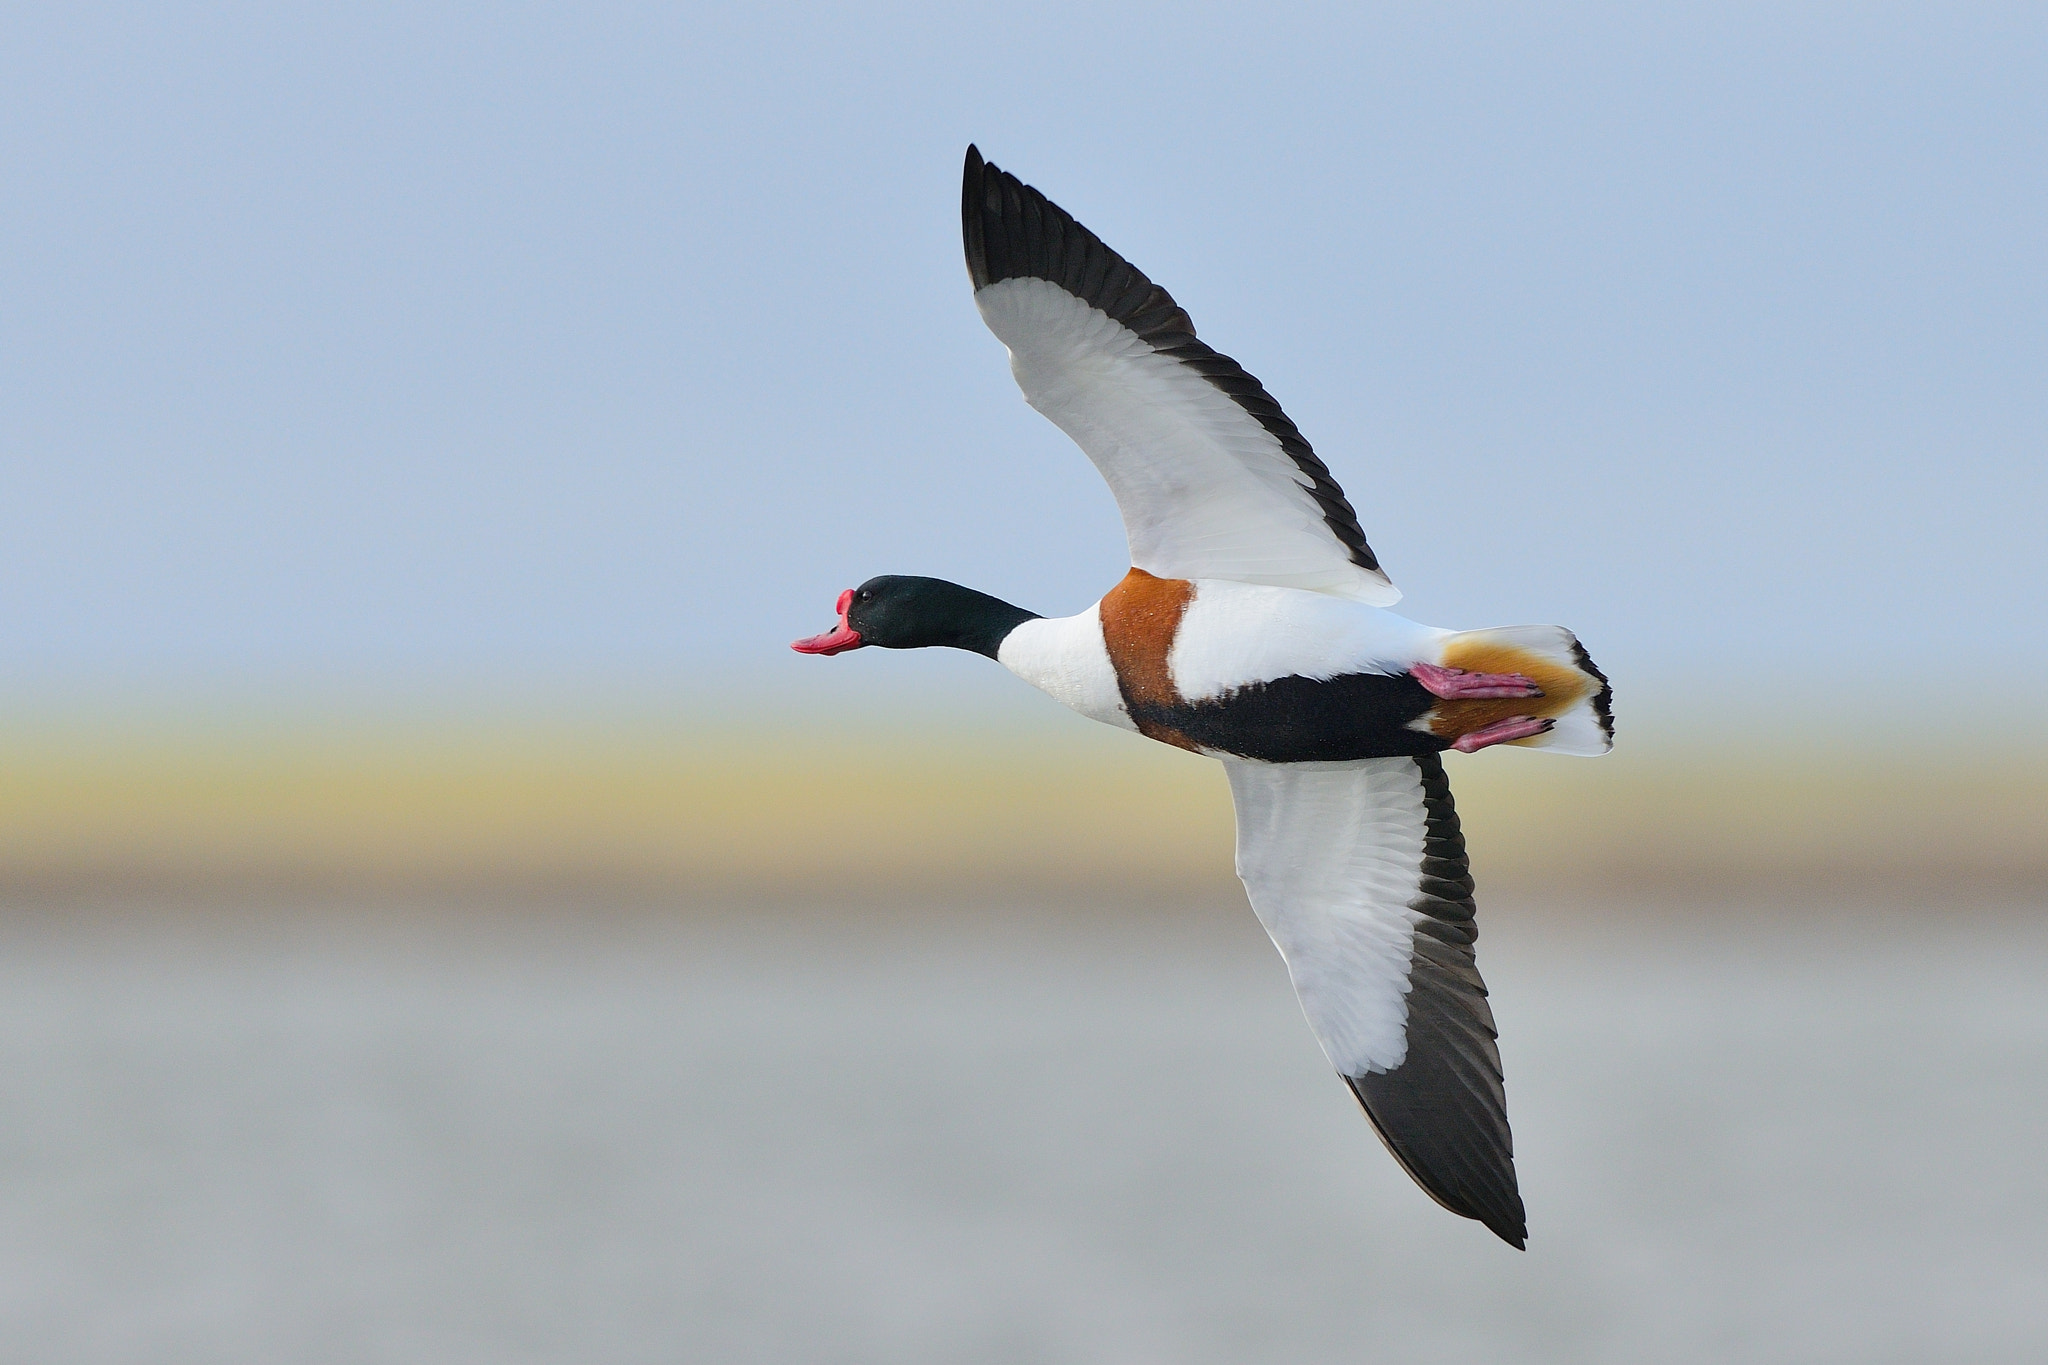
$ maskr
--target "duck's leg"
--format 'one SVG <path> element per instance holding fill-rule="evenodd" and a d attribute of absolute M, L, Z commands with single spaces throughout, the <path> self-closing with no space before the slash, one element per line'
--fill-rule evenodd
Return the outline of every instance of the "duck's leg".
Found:
<path fill-rule="evenodd" d="M 1409 671 L 1431 694 L 1446 700 L 1519 698 L 1543 696 L 1540 687 L 1531 679 L 1519 673 L 1500 674 L 1478 673 L 1426 663 L 1415 663 Z"/>
<path fill-rule="evenodd" d="M 1492 745 L 1530 737 L 1550 731 L 1555 725 L 1555 719 L 1516 716 L 1507 718 L 1466 733 L 1454 741 L 1451 747 L 1460 752 L 1471 753 Z"/>

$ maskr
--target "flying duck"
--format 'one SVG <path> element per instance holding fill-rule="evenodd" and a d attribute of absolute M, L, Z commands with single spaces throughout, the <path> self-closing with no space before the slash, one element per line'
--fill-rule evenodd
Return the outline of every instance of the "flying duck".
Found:
<path fill-rule="evenodd" d="M 1256 378 L 1202 341 L 1176 301 L 1065 211 L 968 148 L 961 208 L 967 266 L 981 316 L 1005 347 L 1026 400 L 1076 441 L 1107 481 L 1123 516 L 1133 568 L 1108 594 L 1076 615 L 1050 619 L 943 579 L 885 574 L 839 594 L 836 625 L 791 647 L 806 654 L 945 646 L 984 654 L 1080 714 L 1223 762 L 1236 806 L 1236 865 L 1254 911 L 1283 957 L 1311 1029 L 1391 1153 L 1429 1196 L 1521 1249 L 1526 1238 L 1492 1012 L 1476 965 L 1473 879 L 1440 753 L 1509 745 L 1593 756 L 1612 747 L 1608 681 L 1569 631 L 1551 625 L 1456 631 L 1418 624 L 1387 610 L 1401 596 L 1369 546 L 1352 506 L 1321 459 Z"/>

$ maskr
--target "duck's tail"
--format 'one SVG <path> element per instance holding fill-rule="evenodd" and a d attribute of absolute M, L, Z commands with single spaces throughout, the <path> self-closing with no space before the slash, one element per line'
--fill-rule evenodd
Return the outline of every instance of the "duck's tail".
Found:
<path fill-rule="evenodd" d="M 1532 715 L 1554 721 L 1549 731 L 1509 742 L 1518 746 L 1578 755 L 1600 755 L 1612 749 L 1613 738 L 1610 683 L 1572 633 L 1559 626 L 1537 625 L 1485 629 L 1454 634 L 1445 641 L 1441 664 L 1475 673 L 1520 673 L 1534 680 L 1544 690 L 1541 698 L 1440 702 L 1430 724 L 1439 735 L 1461 734 L 1508 714 Z"/>

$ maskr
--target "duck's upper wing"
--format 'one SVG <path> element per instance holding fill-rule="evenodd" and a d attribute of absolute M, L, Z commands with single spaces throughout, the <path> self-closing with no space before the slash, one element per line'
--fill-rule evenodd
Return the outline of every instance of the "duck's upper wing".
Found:
<path fill-rule="evenodd" d="M 1043 195 L 968 148 L 962 202 L 966 256 L 978 308 L 1011 355 L 1012 370 L 1028 401 L 1081 445 L 1110 485 L 1124 519 L 1134 566 L 1164 578 L 1219 578 L 1321 591 L 1384 607 L 1400 598 L 1367 543 L 1350 503 L 1300 432 L 1252 375 L 1196 338 L 1193 322 L 1168 294 Z"/>
<path fill-rule="evenodd" d="M 1283 956 L 1308 1019 L 1326 1054 L 1355 1093 L 1384 1143 L 1422 1188 L 1449 1210 L 1480 1221 L 1515 1247 L 1525 1243 L 1525 1218 L 1516 1180 L 1493 1018 L 1474 958 L 1474 903 L 1463 839 L 1440 758 L 1433 754 L 1344 764 L 1276 765 L 1226 760 L 1238 819 L 1238 868 L 1256 912 Z"/>

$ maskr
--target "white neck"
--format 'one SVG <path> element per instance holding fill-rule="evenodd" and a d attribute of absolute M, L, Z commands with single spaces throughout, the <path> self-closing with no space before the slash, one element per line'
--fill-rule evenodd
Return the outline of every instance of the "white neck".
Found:
<path fill-rule="evenodd" d="M 1040 618 L 1023 622 L 1005 638 L 998 652 L 998 660 L 1013 673 L 1075 711 L 1094 720 L 1132 730 L 1137 728 L 1125 711 L 1116 676 L 1104 643 L 1097 603 L 1072 618 Z"/>

